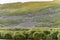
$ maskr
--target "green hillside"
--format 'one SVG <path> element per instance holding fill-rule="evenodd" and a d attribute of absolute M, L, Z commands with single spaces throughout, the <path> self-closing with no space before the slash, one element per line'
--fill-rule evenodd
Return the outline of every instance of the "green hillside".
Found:
<path fill-rule="evenodd" d="M 21 3 L 17 2 L 19 3 L 14 3 L 4 4 L 0 6 L 0 9 L 1 13 L 8 15 L 12 15 L 16 14 L 14 15 L 19 15 L 23 13 L 25 14 L 27 14 L 23 12 L 26 12 L 30 11 L 34 10 L 34 12 L 37 8 L 37 10 L 43 8 L 53 5 L 53 3 L 51 2 L 44 2 L 46 3 L 42 2 L 41 3 L 33 2 L 25 3 Z M 33 4 L 33 5 L 32 6 L 32 4 Z M 18 13 L 15 13 L 16 12 Z M 10 14 L 8 14 L 8 13 L 9 13 Z"/>
<path fill-rule="evenodd" d="M 31 2 L 21 3 L 19 2 L 15 3 L 1 4 L 0 5 L 0 26 L 3 27 L 59 27 L 60 25 L 60 7 L 59 0 L 56 0 L 52 2 Z"/>

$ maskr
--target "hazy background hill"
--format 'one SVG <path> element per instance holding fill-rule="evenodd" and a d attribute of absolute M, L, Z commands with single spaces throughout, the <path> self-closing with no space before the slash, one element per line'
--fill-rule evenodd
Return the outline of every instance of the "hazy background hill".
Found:
<path fill-rule="evenodd" d="M 59 27 L 60 25 L 60 7 L 59 0 L 56 0 L 52 2 L 31 2 L 21 3 L 19 2 L 15 3 L 1 4 L 0 5 L 0 26 L 3 27 Z"/>

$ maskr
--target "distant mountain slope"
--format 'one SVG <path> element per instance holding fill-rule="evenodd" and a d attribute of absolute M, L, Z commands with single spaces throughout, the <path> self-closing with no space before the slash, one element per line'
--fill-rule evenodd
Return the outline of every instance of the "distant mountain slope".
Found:
<path fill-rule="evenodd" d="M 60 25 L 60 17 L 59 19 L 60 15 L 60 5 L 58 1 L 57 0 L 53 2 L 34 2 L 20 3 L 21 2 L 14 3 L 4 4 L 0 4 L 0 26 L 3 27 L 59 27 Z M 57 1 L 57 2 L 56 3 L 56 1 Z"/>

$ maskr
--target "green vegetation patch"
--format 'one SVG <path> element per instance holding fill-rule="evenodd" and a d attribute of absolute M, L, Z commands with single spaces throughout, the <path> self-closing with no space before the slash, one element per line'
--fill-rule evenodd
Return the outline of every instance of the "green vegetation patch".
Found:
<path fill-rule="evenodd" d="M 3 39 L 12 39 L 16 40 L 20 39 L 21 40 L 25 40 L 29 39 L 32 40 L 33 39 L 34 40 L 39 39 L 37 40 L 43 39 L 47 39 L 45 40 L 51 39 L 49 40 L 53 39 L 51 40 L 56 39 L 56 40 L 60 39 L 60 30 L 59 32 L 60 28 L 45 28 L 41 27 L 43 28 L 38 27 L 34 27 L 34 28 L 13 28 L 9 30 L 6 30 L 10 28 L 7 28 L 3 29 L 5 28 L 0 28 L 4 30 L 0 31 L 0 38 Z M 16 30 L 14 32 L 14 29 L 18 29 Z M 17 30 L 19 29 L 19 31 Z M 21 29 L 22 29 L 22 30 L 21 31 Z M 24 30 L 23 31 L 23 29 L 24 29 Z M 30 30 L 27 30 L 28 29 Z M 38 29 L 38 30 L 37 31 L 37 29 Z M 11 32 L 11 30 L 12 30 L 12 31 Z"/>
<path fill-rule="evenodd" d="M 22 22 L 22 20 L 18 19 L 17 20 L 7 19 L 0 19 L 0 26 L 2 27 L 4 24 L 6 26 L 11 25 L 18 24 Z"/>

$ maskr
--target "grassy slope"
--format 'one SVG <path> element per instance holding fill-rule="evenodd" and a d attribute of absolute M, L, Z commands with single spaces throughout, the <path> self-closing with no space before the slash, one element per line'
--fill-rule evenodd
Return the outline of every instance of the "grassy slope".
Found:
<path fill-rule="evenodd" d="M 26 15 L 29 14 L 29 11 L 30 13 L 33 13 L 34 16 L 34 12 L 36 14 L 36 12 L 39 12 L 40 13 L 41 11 L 40 10 L 42 9 L 42 13 L 40 15 L 44 15 L 45 14 L 45 12 L 48 12 L 50 14 L 47 9 L 47 11 L 44 11 L 45 10 L 45 8 L 48 9 L 48 7 L 50 7 L 52 8 L 58 5 L 57 4 L 59 4 L 59 0 L 56 0 L 54 2 L 35 2 L 33 3 L 34 2 L 20 3 L 19 1 L 18 3 L 0 4 L 0 16 L 20 16 L 20 15 Z M 49 20 L 48 21 L 50 24 L 51 22 L 55 22 L 53 23 L 54 25 L 53 26 L 56 26 L 55 24 L 57 24 L 58 25 L 59 24 L 59 21 L 60 19 L 59 19 L 59 16 L 58 16 L 59 14 L 57 14 L 56 16 L 51 18 L 51 19 L 49 19 L 51 17 L 47 16 Z M 37 22 L 42 22 L 45 23 L 48 20 L 46 18 L 44 18 L 40 20 L 38 19 Z M 6 24 L 8 23 L 8 24 L 10 24 L 10 21 L 9 22 L 6 22 L 6 20 L 2 19 L 2 20 L 4 20 L 4 22 L 2 21 L 0 22 L 0 24 L 3 24 L 4 25 L 6 23 Z M 46 24 L 37 24 L 39 27 L 40 25 L 46 26 Z M 19 21 L 17 21 L 17 23 L 16 24 L 19 23 Z M 58 18 L 58 20 L 55 19 L 55 18 Z M 13 20 L 11 20 L 11 24 Z M 47 26 L 49 26 L 48 24 Z M 50 20 L 53 19 L 53 20 Z M 57 21 L 57 23 L 56 22 Z M 54 6 L 53 5 L 54 5 Z M 56 9 L 55 9 L 56 10 Z M 51 13 L 52 14 L 52 13 Z M 57 16 L 58 16 L 58 17 Z M 1 20 L 1 19 L 0 19 Z M 18 19 L 17 19 L 18 20 Z M 8 21 L 8 20 L 7 20 Z M 42 20 L 42 21 L 41 21 Z M 55 20 L 56 20 L 56 21 Z M 60 26 L 60 25 L 59 25 Z"/>
<path fill-rule="evenodd" d="M 2 4 L 0 4 L 0 14 L 3 13 L 5 14 L 5 11 L 8 15 L 9 12 L 11 14 L 15 12 L 20 12 L 18 13 L 23 12 L 24 12 L 28 11 L 26 12 L 30 11 L 34 10 L 33 11 L 44 8 L 49 7 L 53 5 L 59 4 L 59 0 L 56 0 L 52 2 L 32 2 L 20 3 L 21 2 L 14 3 Z"/>
<path fill-rule="evenodd" d="M 18 15 L 19 15 L 23 13 L 23 12 L 33 11 L 31 10 L 35 11 L 37 9 L 39 9 L 44 8 L 50 6 L 54 4 L 53 2 L 48 2 L 38 3 L 36 2 L 32 3 L 34 2 L 30 2 L 28 3 L 14 3 L 8 4 L 4 4 L 0 6 L 0 15 L 5 15 L 3 14 L 9 15 L 15 15 L 13 14 Z M 16 12 L 16 13 L 15 14 L 15 12 Z M 8 14 L 8 13 L 9 13 L 10 14 Z M 25 14 L 26 13 L 24 13 L 24 14 Z"/>

